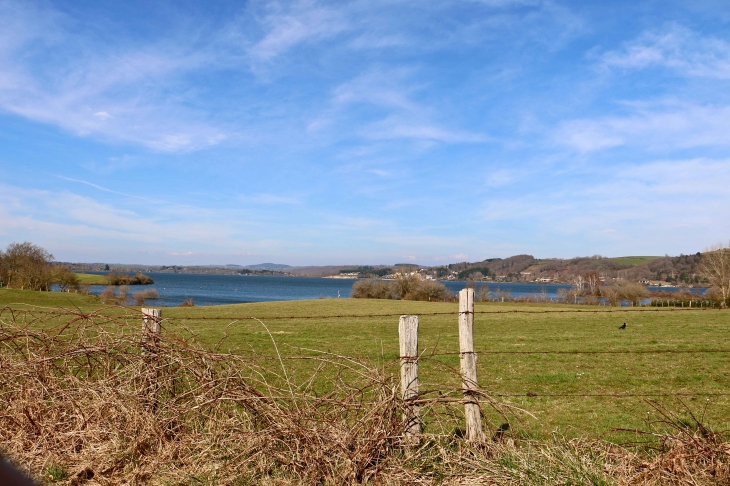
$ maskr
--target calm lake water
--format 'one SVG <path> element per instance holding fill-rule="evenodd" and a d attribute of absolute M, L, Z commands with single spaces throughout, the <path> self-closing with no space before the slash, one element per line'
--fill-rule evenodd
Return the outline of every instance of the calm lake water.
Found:
<path fill-rule="evenodd" d="M 192 298 L 196 305 L 215 305 L 256 302 L 326 298 L 346 298 L 350 296 L 354 279 L 303 278 L 264 276 L 212 275 L 157 273 L 146 273 L 156 282 L 152 285 L 142 286 L 130 286 L 130 293 L 152 288 L 158 292 L 159 299 L 149 300 L 148 304 L 158 306 L 177 306 L 188 298 Z M 562 288 L 569 289 L 570 285 L 554 284 L 493 283 L 477 283 L 477 289 L 485 287 L 494 292 L 500 290 L 508 293 L 513 297 L 545 295 L 550 299 L 556 299 L 558 290 Z M 466 287 L 466 282 L 458 281 L 445 281 L 444 283 L 449 290 L 455 293 Z M 103 290 L 104 286 L 92 286 L 92 293 L 99 295 Z M 675 291 L 680 289 L 670 288 L 660 288 L 664 291 Z"/>

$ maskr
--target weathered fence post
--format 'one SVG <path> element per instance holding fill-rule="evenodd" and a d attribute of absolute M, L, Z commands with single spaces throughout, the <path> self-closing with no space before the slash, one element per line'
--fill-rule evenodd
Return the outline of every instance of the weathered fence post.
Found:
<path fill-rule="evenodd" d="M 405 425 L 404 436 L 411 441 L 417 441 L 421 431 L 421 425 L 419 415 L 419 406 L 412 402 L 417 399 L 419 390 L 418 385 L 418 316 L 402 315 L 399 321 L 400 363 L 401 369 L 401 389 L 405 407 L 404 419 Z"/>
<path fill-rule="evenodd" d="M 460 355 L 460 369 L 462 377 L 462 387 L 464 392 L 465 402 L 466 436 L 467 441 L 481 443 L 485 440 L 481 425 L 481 414 L 478 399 L 478 388 L 476 368 L 477 355 L 474 351 L 473 336 L 474 308 L 474 289 L 467 288 L 459 291 L 459 333 Z"/>
<path fill-rule="evenodd" d="M 158 366 L 157 359 L 158 355 L 159 337 L 161 329 L 161 309 L 142 308 L 143 322 L 142 355 L 146 365 L 146 387 L 144 401 L 148 410 L 154 412 L 157 407 L 158 377 Z"/>
<path fill-rule="evenodd" d="M 144 355 L 149 354 L 157 354 L 157 347 L 159 340 L 159 336 L 161 328 L 161 309 L 146 308 L 142 308 L 141 311 L 143 315 L 143 332 L 142 351 Z"/>

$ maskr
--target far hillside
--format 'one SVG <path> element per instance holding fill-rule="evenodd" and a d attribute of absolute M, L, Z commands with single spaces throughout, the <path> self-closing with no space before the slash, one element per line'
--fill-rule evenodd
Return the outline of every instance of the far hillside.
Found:
<path fill-rule="evenodd" d="M 463 262 L 432 269 L 433 274 L 441 278 L 448 278 L 482 280 L 520 282 L 560 282 L 571 283 L 576 276 L 596 272 L 604 280 L 620 279 L 659 283 L 693 285 L 703 283 L 699 268 L 701 253 L 673 257 L 645 256 L 605 257 L 598 255 L 587 257 L 578 257 L 570 259 L 537 259 L 531 255 L 518 255 L 504 259 L 500 258 L 489 259 L 478 262 Z"/>
<path fill-rule="evenodd" d="M 608 258 L 608 259 L 619 265 L 627 265 L 636 266 L 651 262 L 652 261 L 661 258 L 660 256 L 627 256 L 623 257 Z"/>

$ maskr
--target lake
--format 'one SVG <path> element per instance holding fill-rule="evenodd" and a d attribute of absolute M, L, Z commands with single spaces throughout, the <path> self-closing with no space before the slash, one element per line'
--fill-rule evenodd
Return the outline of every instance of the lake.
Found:
<path fill-rule="evenodd" d="M 301 300 L 323 298 L 346 298 L 350 296 L 355 279 L 310 278 L 287 277 L 157 273 L 146 273 L 156 282 L 152 285 L 140 286 L 130 286 L 130 293 L 152 288 L 158 292 L 159 299 L 149 300 L 148 304 L 158 306 L 176 306 L 191 297 L 196 305 L 213 305 L 290 300 Z M 536 284 L 479 282 L 476 288 L 486 287 L 493 292 L 500 291 L 509 293 L 512 298 L 544 295 L 549 299 L 555 299 L 559 289 L 570 289 L 571 285 L 561 284 Z M 467 286 L 465 281 L 443 281 L 444 285 L 452 292 L 456 293 Z M 101 286 L 92 286 L 92 293 L 99 295 L 105 287 Z M 676 291 L 678 288 L 661 288 L 649 287 L 650 290 Z"/>

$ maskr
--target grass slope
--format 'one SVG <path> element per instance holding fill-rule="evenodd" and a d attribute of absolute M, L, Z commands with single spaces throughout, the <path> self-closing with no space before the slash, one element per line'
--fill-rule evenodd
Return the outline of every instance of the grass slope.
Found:
<path fill-rule="evenodd" d="M 107 277 L 103 275 L 90 274 L 82 273 L 76 273 L 77 278 L 78 278 L 80 283 L 84 284 L 97 285 L 107 285 L 108 283 Z"/>
<path fill-rule="evenodd" d="M 700 393 L 698 397 L 680 398 L 689 408 L 700 410 L 709 403 L 706 420 L 724 431 L 730 426 L 729 397 L 711 397 L 708 403 L 704 394 L 727 393 L 730 376 L 730 352 L 701 354 L 693 351 L 730 350 L 729 316 L 727 311 L 709 310 L 645 312 L 640 309 L 506 303 L 477 303 L 474 336 L 480 385 L 495 398 L 510 402 L 534 414 L 536 418 L 524 417 L 517 427 L 522 434 L 543 439 L 556 432 L 572 437 L 594 437 L 608 432 L 605 437 L 623 442 L 629 435 L 610 431 L 615 428 L 646 428 L 648 405 L 642 397 L 547 397 L 562 394 L 647 394 Z M 275 302 L 192 308 L 163 308 L 162 315 L 172 325 L 185 325 L 210 347 L 220 344 L 221 350 L 250 355 L 277 356 L 272 337 L 291 375 L 302 381 L 313 371 L 313 361 L 286 358 L 318 354 L 314 350 L 367 358 L 398 373 L 398 314 L 419 314 L 419 347 L 422 354 L 420 377 L 422 390 L 443 390 L 459 388 L 457 304 L 382 300 L 326 299 L 310 301 Z M 93 297 L 67 294 L 0 290 L 0 305 L 26 309 L 30 305 L 89 310 L 101 307 Z M 674 410 L 683 408 L 678 398 L 660 397 L 654 398 Z M 487 352 L 524 352 L 528 351 L 555 351 L 559 354 L 492 354 Z M 633 354 L 583 354 L 578 351 L 637 351 Z M 502 419 L 487 412 L 493 427 Z M 371 314 L 395 314 L 382 317 L 355 317 Z M 680 350 L 687 353 L 646 352 Z M 317 316 L 349 316 L 328 319 Z M 451 315 L 428 315 L 447 311 Z M 272 367 L 279 367 L 278 360 L 272 360 Z M 627 330 L 617 329 L 625 321 Z M 320 382 L 323 392 L 328 384 Z"/>
<path fill-rule="evenodd" d="M 627 265 L 638 266 L 650 262 L 662 257 L 658 256 L 626 256 L 622 257 L 609 258 L 609 260 L 621 265 Z"/>

